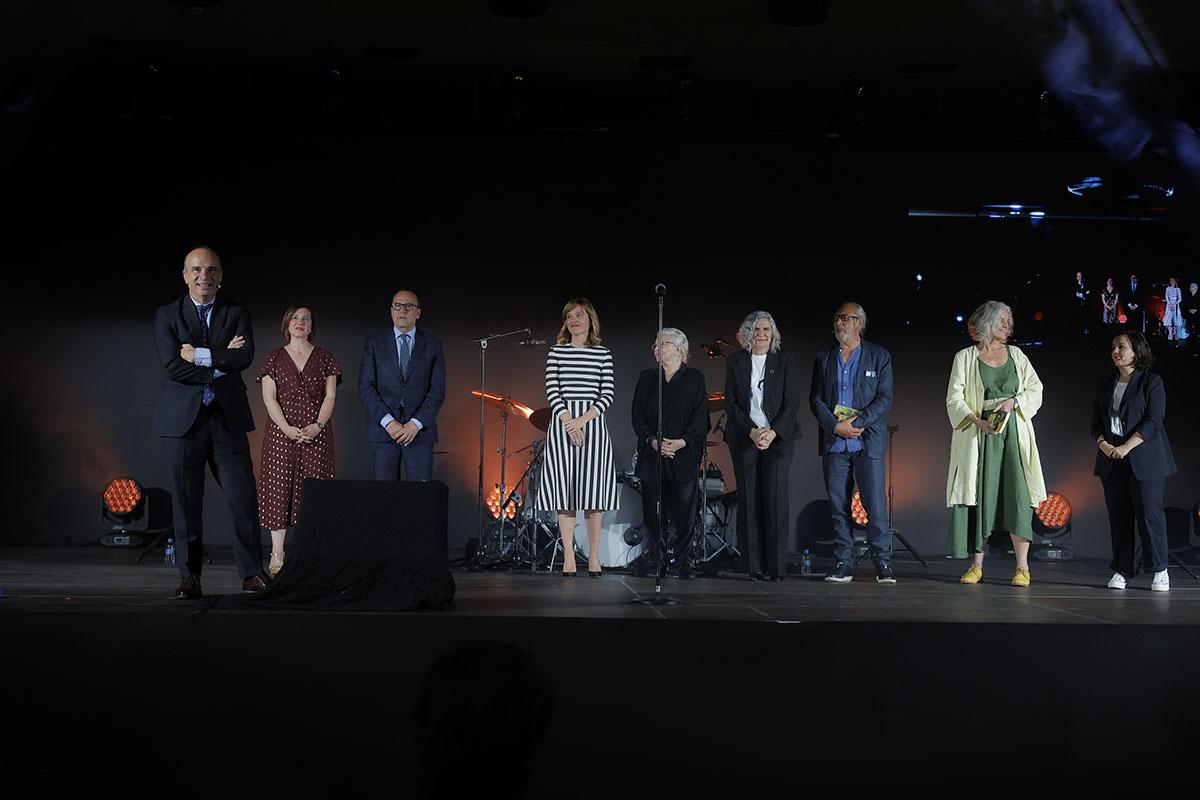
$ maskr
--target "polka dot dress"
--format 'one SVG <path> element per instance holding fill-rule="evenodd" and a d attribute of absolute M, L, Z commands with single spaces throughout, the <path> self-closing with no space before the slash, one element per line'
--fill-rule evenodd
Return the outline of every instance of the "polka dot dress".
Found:
<path fill-rule="evenodd" d="M 260 525 L 271 530 L 280 530 L 297 524 L 300 506 L 302 481 L 307 478 L 331 479 L 335 477 L 334 433 L 331 419 L 312 443 L 301 444 L 291 441 L 269 417 L 263 439 L 259 492 Z M 316 422 L 324 398 L 326 379 L 335 375 L 340 385 L 342 371 L 331 353 L 316 346 L 301 372 L 284 347 L 268 354 L 255 381 L 261 384 L 263 377 L 270 376 L 276 385 L 277 398 L 288 424 L 301 428 Z"/>

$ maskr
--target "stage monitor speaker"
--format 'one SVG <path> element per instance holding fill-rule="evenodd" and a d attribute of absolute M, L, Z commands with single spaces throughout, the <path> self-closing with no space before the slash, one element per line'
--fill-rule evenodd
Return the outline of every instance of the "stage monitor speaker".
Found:
<path fill-rule="evenodd" d="M 421 482 L 324 480 L 308 479 L 303 482 L 302 506 L 296 531 L 287 549 L 284 567 L 271 582 L 267 591 L 255 598 L 255 605 L 298 606 L 309 608 L 374 611 L 446 609 L 452 602 L 456 585 L 449 570 L 447 544 L 448 486 L 440 481 Z"/>

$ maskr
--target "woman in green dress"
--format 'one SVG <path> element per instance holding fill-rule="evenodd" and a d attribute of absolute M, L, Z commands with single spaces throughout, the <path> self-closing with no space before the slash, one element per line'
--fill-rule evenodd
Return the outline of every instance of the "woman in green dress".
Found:
<path fill-rule="evenodd" d="M 955 353 L 946 401 L 952 434 L 946 505 L 952 510 L 946 550 L 955 558 L 973 557 L 973 562 L 959 582 L 972 585 L 982 580 L 984 554 L 988 537 L 997 528 L 1007 531 L 1012 538 L 1017 565 L 1011 582 L 1013 586 L 1030 586 L 1028 554 L 1032 536 L 1032 510 L 1047 498 L 1032 420 L 1042 404 L 1043 385 L 1023 351 L 1006 343 L 1013 330 L 1012 311 L 1005 303 L 990 300 L 974 310 L 967 329 L 976 344 Z"/>

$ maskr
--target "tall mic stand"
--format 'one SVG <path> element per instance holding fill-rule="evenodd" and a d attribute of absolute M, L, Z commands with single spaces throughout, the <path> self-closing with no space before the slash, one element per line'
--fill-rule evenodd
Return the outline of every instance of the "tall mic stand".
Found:
<path fill-rule="evenodd" d="M 662 491 L 662 451 L 664 438 L 663 423 L 663 395 L 662 338 L 664 301 L 666 290 L 665 284 L 659 283 L 654 287 L 658 300 L 658 324 L 656 330 L 656 343 L 658 375 L 657 398 L 656 467 L 656 495 L 655 499 L 657 567 L 655 573 L 654 595 L 635 598 L 632 602 L 636 604 L 657 605 L 679 605 L 682 601 L 677 598 L 661 594 L 662 580 L 665 570 L 665 534 L 663 526 Z"/>
<path fill-rule="evenodd" d="M 477 534 L 481 543 L 485 534 L 484 473 L 486 407 L 485 397 L 486 357 L 489 342 L 517 335 L 528 335 L 529 331 L 526 327 L 499 334 L 490 334 L 476 339 L 468 340 L 465 344 L 478 346 L 480 361 L 480 387 L 479 457 L 478 470 L 478 511 Z M 499 553 L 503 553 L 503 525 L 500 531 L 501 540 Z M 503 519 L 504 506 L 501 505 L 501 519 Z M 505 490 L 501 488 L 501 495 L 505 495 Z"/>

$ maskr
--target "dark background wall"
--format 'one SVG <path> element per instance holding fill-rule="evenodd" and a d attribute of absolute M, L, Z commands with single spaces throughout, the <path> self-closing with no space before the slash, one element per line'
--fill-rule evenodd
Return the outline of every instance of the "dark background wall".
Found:
<path fill-rule="evenodd" d="M 651 364 L 655 282 L 668 284 L 667 323 L 685 330 L 711 390 L 723 388 L 724 361 L 704 359 L 700 343 L 732 336 L 744 314 L 761 307 L 775 313 L 789 349 L 807 366 L 818 348 L 829 345 L 829 314 L 843 299 L 859 300 L 871 316 L 866 336 L 892 349 L 896 366 L 896 522 L 923 552 L 940 552 L 945 529 L 944 490 L 949 431 L 943 401 L 950 357 L 969 341 L 956 319 L 986 299 L 1004 299 L 1016 308 L 1017 332 L 1046 384 L 1046 404 L 1036 421 L 1048 488 L 1065 493 L 1077 509 L 1073 548 L 1091 556 L 1107 551 L 1107 534 L 1086 421 L 1092 392 L 1109 368 L 1104 336 L 1084 337 L 1063 318 L 1073 272 L 1083 268 L 1097 292 L 1107 275 L 1200 279 L 1186 180 L 1164 209 L 1109 193 L 1096 202 L 1068 195 L 1064 187 L 1099 172 L 1124 189 L 1141 185 L 1138 165 L 1115 164 L 1056 110 L 1041 103 L 1027 64 L 1018 76 L 976 73 L 974 84 L 921 76 L 905 88 L 858 82 L 861 70 L 830 74 L 786 66 L 793 88 L 759 88 L 774 79 L 771 64 L 749 63 L 750 74 L 680 96 L 678 82 L 643 76 L 635 93 L 585 58 L 531 95 L 495 78 L 520 55 L 457 68 L 435 61 L 408 75 L 329 67 L 335 56 L 276 52 L 211 54 L 173 27 L 169 36 L 142 30 L 138 46 L 55 31 L 45 49 L 4 70 L 2 180 L 9 199 L 3 262 L 4 488 L 0 541 L 84 542 L 94 538 L 99 492 L 109 478 L 126 473 L 151 486 L 167 483 L 158 442 L 149 430 L 160 375 L 152 347 L 152 312 L 182 294 L 181 257 L 196 243 L 212 244 L 226 265 L 223 292 L 248 304 L 256 318 L 257 358 L 247 378 L 260 431 L 267 418 L 252 381 L 288 304 L 306 303 L 316 312 L 320 343 L 334 352 L 345 372 L 335 415 L 339 478 L 368 478 L 369 463 L 355 387 L 363 338 L 389 325 L 386 305 L 396 288 L 413 287 L 425 305 L 421 326 L 445 341 L 449 384 L 434 475 L 452 486 L 451 546 L 474 533 L 478 449 L 477 356 L 467 339 L 520 327 L 552 340 L 564 298 L 582 294 L 595 301 L 617 364 L 618 398 L 609 422 L 623 469 L 633 448 L 626 414 L 637 372 Z M 1196 347 L 1160 357 L 1171 400 L 1167 422 L 1181 472 L 1168 483 L 1168 503 L 1189 508 L 1200 496 L 1197 424 L 1187 402 L 1198 390 Z M 489 351 L 488 388 L 542 407 L 542 352 L 498 344 Z M 812 423 L 808 417 L 793 479 L 794 512 L 823 494 Z M 1044 222 L 976 214 L 986 203 L 1036 203 L 1050 212 Z M 212 541 L 229 541 L 220 492 L 212 486 L 205 514 Z M 498 481 L 499 416 L 489 409 L 486 482 Z M 523 421 L 511 420 L 509 448 L 521 448 L 539 435 Z M 957 209 L 959 218 L 910 217 L 919 208 Z M 713 455 L 733 484 L 724 446 Z M 543 74 L 567 63 L 566 57 L 541 63 Z M 87 40 L 88 54 L 61 44 Z"/>
<path fill-rule="evenodd" d="M 414 286 L 425 305 L 421 325 L 445 341 L 449 386 L 435 475 L 452 486 L 451 545 L 473 533 L 478 450 L 477 355 L 468 338 L 525 326 L 551 340 L 563 299 L 579 293 L 594 299 L 617 364 L 618 398 L 609 422 L 622 468 L 633 450 L 627 412 L 638 370 L 649 366 L 655 309 L 652 287 L 660 279 L 669 286 L 667 321 L 688 333 L 711 390 L 722 389 L 725 362 L 705 358 L 699 344 L 732 335 L 744 314 L 761 307 L 776 314 L 787 346 L 808 366 L 817 348 L 829 346 L 829 312 L 846 297 L 860 300 L 871 315 L 867 336 L 893 350 L 896 366 L 896 522 L 924 552 L 939 552 L 945 527 L 944 490 L 949 432 L 943 402 L 949 359 L 968 339 L 955 318 L 989 297 L 1008 299 L 1017 310 L 1017 340 L 1045 342 L 1028 350 L 1046 385 L 1046 405 L 1036 420 L 1048 486 L 1067 495 L 1078 509 L 1074 547 L 1098 555 L 1108 546 L 1086 419 L 1092 391 L 1106 371 L 1106 340 L 1055 328 L 1075 267 L 1085 268 L 1095 281 L 1109 273 L 1165 274 L 1167 265 L 1185 265 L 1186 237 L 1168 225 L 1062 223 L 1036 229 L 1023 220 L 908 220 L 895 200 L 910 191 L 913 152 L 879 146 L 790 148 L 749 141 L 675 143 L 401 138 L 356 156 L 362 138 L 339 137 L 308 158 L 273 156 L 251 170 L 180 153 L 170 171 L 115 169 L 97 153 L 79 153 L 68 190 L 28 169 L 30 203 L 17 236 L 28 245 L 10 261 L 4 354 L 6 419 L 15 420 L 5 468 L 5 542 L 83 542 L 93 537 L 98 493 L 109 477 L 129 473 L 147 485 L 166 485 L 161 455 L 150 427 L 160 374 L 152 348 L 152 310 L 182 294 L 180 259 L 193 242 L 212 242 L 226 263 L 223 292 L 247 302 L 255 315 L 257 365 L 278 340 L 279 317 L 290 303 L 312 304 L 319 322 L 319 342 L 336 354 L 346 374 L 335 414 L 339 477 L 369 478 L 369 460 L 355 387 L 363 338 L 389 325 L 386 307 L 395 288 Z M 1196 390 L 1196 360 L 1189 354 L 1167 353 L 1161 364 L 1173 400 L 1168 423 L 1182 471 L 1168 485 L 1168 502 L 1188 508 L 1197 498 L 1196 426 L 1182 399 Z M 543 405 L 542 350 L 496 344 L 489 352 L 488 386 L 537 408 Z M 793 479 L 795 510 L 823 494 L 812 423 L 808 420 Z M 229 531 L 219 491 L 211 486 L 206 515 L 214 542 L 227 542 Z M 499 416 L 489 409 L 486 481 L 498 481 Z M 527 445 L 539 434 L 522 420 L 510 421 L 510 449 Z M 915 153 L 928 170 L 941 172 L 957 154 Z M 861 186 L 865 170 L 878 188 L 846 189 L 828 171 Z M 39 163 L 48 178 L 63 174 L 46 154 Z M 251 391 L 260 430 L 266 419 L 259 393 Z M 713 456 L 733 481 L 723 445 Z"/>

